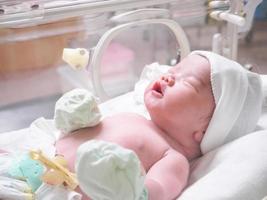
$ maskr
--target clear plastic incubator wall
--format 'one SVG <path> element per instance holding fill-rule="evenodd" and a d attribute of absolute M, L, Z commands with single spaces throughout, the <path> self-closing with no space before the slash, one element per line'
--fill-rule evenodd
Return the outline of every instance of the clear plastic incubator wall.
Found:
<path fill-rule="evenodd" d="M 105 94 L 101 101 L 114 97 L 132 90 L 144 66 L 156 62 L 160 64 L 173 65 L 179 61 L 182 53 L 187 54 L 190 48 L 195 49 L 199 48 L 216 51 L 234 58 L 237 52 L 237 36 L 240 31 L 236 28 L 238 23 L 243 25 L 242 33 L 247 31 L 251 23 L 251 14 L 253 10 L 249 4 L 241 1 L 220 1 L 188 0 L 184 1 L 174 0 L 155 0 L 151 1 L 131 0 L 107 0 L 103 1 L 91 0 L 71 0 L 67 1 L 37 0 L 28 1 L 16 0 L 0 1 L 0 88 L 1 92 L 0 99 L 0 132 L 8 131 L 28 127 L 32 121 L 40 116 L 52 119 L 55 101 L 65 92 L 73 88 L 80 87 L 98 92 L 96 82 L 101 80 L 101 88 Z M 135 24 L 116 32 L 106 44 L 101 53 L 98 72 L 99 77 L 95 80 L 92 63 L 92 53 L 103 35 L 112 29 L 127 24 L 149 19 L 160 20 L 164 19 L 173 20 L 178 23 L 186 34 L 185 39 L 178 31 L 178 36 L 166 25 L 159 23 L 153 23 Z M 81 69 L 73 69 L 62 60 L 62 53 L 64 48 L 84 48 L 90 52 L 89 65 Z M 236 15 L 219 19 L 220 14 L 229 12 L 236 13 Z M 241 20 L 246 12 L 246 24 Z M 180 49 L 181 43 L 184 43 L 185 49 Z M 261 1 L 254 1 L 254 7 Z M 204 39 L 199 41 L 200 34 Z M 246 10 L 250 6 L 250 13 Z M 229 19 L 235 23 L 228 23 Z"/>

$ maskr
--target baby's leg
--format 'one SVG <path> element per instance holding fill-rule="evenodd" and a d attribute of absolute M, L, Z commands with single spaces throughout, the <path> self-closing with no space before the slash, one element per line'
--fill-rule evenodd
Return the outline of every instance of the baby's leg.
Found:
<path fill-rule="evenodd" d="M 77 152 L 76 166 L 75 167 L 78 180 L 81 190 L 93 199 L 100 199 L 129 200 L 142 199 L 142 196 L 146 196 L 146 191 L 144 187 L 144 182 L 145 176 L 142 174 L 141 169 L 140 162 L 136 154 L 132 151 L 119 146 L 117 144 L 96 140 L 91 140 L 81 145 Z"/>

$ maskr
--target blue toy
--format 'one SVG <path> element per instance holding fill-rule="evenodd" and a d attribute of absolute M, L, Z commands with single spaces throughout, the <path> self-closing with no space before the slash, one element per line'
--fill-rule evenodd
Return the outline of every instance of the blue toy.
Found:
<path fill-rule="evenodd" d="M 9 173 L 12 177 L 22 180 L 25 180 L 28 184 L 30 188 L 31 188 L 33 192 L 37 190 L 40 186 L 42 184 L 41 177 L 44 174 L 45 170 L 44 166 L 39 162 L 30 158 L 29 154 L 24 154 L 24 155 L 14 160 L 10 168 Z"/>

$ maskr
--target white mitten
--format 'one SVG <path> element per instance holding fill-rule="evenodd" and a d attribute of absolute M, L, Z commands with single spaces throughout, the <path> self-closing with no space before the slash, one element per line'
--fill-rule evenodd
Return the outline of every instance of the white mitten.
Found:
<path fill-rule="evenodd" d="M 74 89 L 69 92 L 65 93 L 56 103 L 55 108 L 55 112 L 54 117 L 55 127 L 63 132 L 63 135 L 71 132 L 78 129 L 87 127 L 91 127 L 95 126 L 100 122 L 101 116 L 96 100 L 92 93 L 84 89 Z"/>

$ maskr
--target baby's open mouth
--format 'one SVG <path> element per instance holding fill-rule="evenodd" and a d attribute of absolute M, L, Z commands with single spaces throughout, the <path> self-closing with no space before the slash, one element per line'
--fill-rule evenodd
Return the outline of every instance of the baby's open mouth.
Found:
<path fill-rule="evenodd" d="M 163 96 L 163 92 L 162 87 L 159 81 L 156 81 L 153 86 L 152 88 L 153 92 L 156 96 L 161 97 Z"/>

